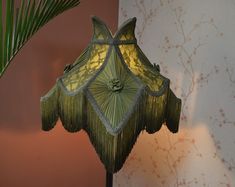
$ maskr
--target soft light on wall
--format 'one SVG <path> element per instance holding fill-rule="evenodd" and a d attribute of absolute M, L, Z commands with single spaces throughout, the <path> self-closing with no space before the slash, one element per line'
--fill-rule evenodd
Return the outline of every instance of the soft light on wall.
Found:
<path fill-rule="evenodd" d="M 234 50 L 235 46 L 233 33 L 235 29 L 234 23 L 235 15 L 235 4 L 233 0 L 224 1 L 214 0 L 199 1 L 189 0 L 171 0 L 167 1 L 159 0 L 154 1 L 150 0 L 139 0 L 127 1 L 121 0 L 119 8 L 119 21 L 121 22 L 129 17 L 136 16 L 139 21 L 137 24 L 137 35 L 139 40 L 139 44 L 151 61 L 160 64 L 163 75 L 167 75 L 171 80 L 171 87 L 182 99 L 182 112 L 179 133 L 169 137 L 166 133 L 162 130 L 153 137 L 146 134 L 142 135 L 134 148 L 126 165 L 116 176 L 115 181 L 115 186 L 125 186 L 128 180 L 128 186 L 140 187 L 145 186 L 187 186 L 191 187 L 206 186 L 235 186 L 235 152 L 233 148 L 235 145 L 234 132 L 235 134 L 235 120 L 234 116 L 235 106 L 235 61 Z M 153 152 L 149 152 L 146 155 L 147 150 L 156 150 Z"/>

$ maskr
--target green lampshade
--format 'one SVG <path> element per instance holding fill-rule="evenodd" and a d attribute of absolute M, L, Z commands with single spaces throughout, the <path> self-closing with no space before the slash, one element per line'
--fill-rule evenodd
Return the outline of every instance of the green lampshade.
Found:
<path fill-rule="evenodd" d="M 103 22 L 96 17 L 92 18 L 94 31 L 93 38 L 88 46 L 77 60 L 72 64 L 66 67 L 63 76 L 59 77 L 55 85 L 41 100 L 42 129 L 46 131 L 51 130 L 55 125 L 59 117 L 65 129 L 70 132 L 76 132 L 83 128 L 86 131 L 96 151 L 108 172 L 113 173 L 117 172 L 122 167 L 136 140 L 141 131 L 146 130 L 149 134 L 158 131 L 164 123 L 172 133 L 178 132 L 178 128 L 181 106 L 181 100 L 176 97 L 169 87 L 170 81 L 160 74 L 159 67 L 151 64 L 137 44 L 134 32 L 136 23 L 136 18 L 129 19 L 119 29 L 114 36 Z"/>

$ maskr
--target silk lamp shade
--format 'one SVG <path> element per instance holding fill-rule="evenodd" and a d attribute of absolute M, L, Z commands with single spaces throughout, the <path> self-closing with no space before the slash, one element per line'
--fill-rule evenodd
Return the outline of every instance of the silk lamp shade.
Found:
<path fill-rule="evenodd" d="M 144 54 L 138 45 L 135 35 L 136 18 L 132 18 L 123 23 L 114 36 L 102 20 L 94 16 L 92 17 L 93 29 L 93 36 L 91 41 L 81 55 L 77 58 L 73 64 L 67 65 L 62 76 L 58 78 L 55 85 L 46 95 L 41 98 L 41 107 L 42 129 L 48 131 L 52 129 L 59 118 L 67 131 L 73 133 L 82 129 L 86 131 L 100 159 L 109 173 L 114 173 L 121 169 L 125 161 L 132 149 L 140 132 L 145 130 L 149 133 L 154 133 L 160 129 L 162 125 L 166 125 L 170 132 L 176 133 L 178 130 L 181 106 L 181 100 L 176 97 L 170 88 L 170 80 L 159 73 L 160 69 L 158 65 L 153 65 Z"/>

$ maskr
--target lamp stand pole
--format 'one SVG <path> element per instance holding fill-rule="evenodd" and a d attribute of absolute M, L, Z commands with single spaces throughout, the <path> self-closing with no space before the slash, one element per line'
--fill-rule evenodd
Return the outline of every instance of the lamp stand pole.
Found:
<path fill-rule="evenodd" d="M 113 187 L 113 174 L 109 172 L 106 170 L 106 187 Z"/>

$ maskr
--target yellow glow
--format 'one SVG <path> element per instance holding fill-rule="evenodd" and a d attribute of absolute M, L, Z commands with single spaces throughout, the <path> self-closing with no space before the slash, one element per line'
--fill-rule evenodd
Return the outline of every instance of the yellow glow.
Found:
<path fill-rule="evenodd" d="M 134 44 L 132 45 L 119 45 L 120 50 L 126 63 L 132 72 L 133 73 L 137 76 L 139 77 L 143 80 L 145 84 L 147 84 L 149 88 L 153 91 L 158 91 L 162 86 L 163 82 L 163 78 L 157 72 L 152 70 L 152 68 L 147 67 L 149 66 L 143 65 L 146 63 L 141 62 L 140 58 L 138 55 L 137 50 Z"/>
<path fill-rule="evenodd" d="M 65 86 L 68 91 L 73 91 L 77 89 L 82 85 L 89 79 L 91 75 L 97 71 L 103 63 L 107 53 L 109 45 L 94 45 L 93 48 L 90 53 L 90 56 L 86 63 L 78 69 L 75 71 L 71 73 L 64 78 L 63 77 L 63 82 Z"/>
<path fill-rule="evenodd" d="M 102 34 L 99 34 L 97 37 L 97 39 L 103 40 L 104 38 Z"/>
<path fill-rule="evenodd" d="M 128 30 L 130 31 L 126 33 L 122 33 L 122 35 L 118 38 L 121 40 L 133 40 L 134 39 L 134 35 L 130 32 L 132 32 L 132 30 Z"/>

